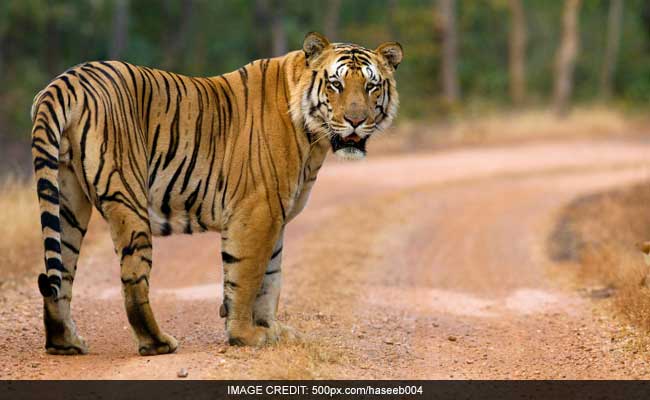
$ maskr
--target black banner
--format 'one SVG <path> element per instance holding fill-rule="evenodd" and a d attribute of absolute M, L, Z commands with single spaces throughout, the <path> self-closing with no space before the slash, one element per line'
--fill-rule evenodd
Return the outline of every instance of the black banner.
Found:
<path fill-rule="evenodd" d="M 0 381 L 0 399 L 28 399 L 49 400 L 104 399 L 108 400 L 129 399 L 145 400 L 188 399 L 194 400 L 213 399 L 412 399 L 594 399 L 633 399 L 650 398 L 650 382 L 644 381 L 201 381 L 180 380 L 172 381 Z"/>

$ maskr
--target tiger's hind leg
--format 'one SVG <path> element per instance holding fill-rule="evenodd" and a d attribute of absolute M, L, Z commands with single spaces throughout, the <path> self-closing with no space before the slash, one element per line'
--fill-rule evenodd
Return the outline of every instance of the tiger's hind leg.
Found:
<path fill-rule="evenodd" d="M 265 273 L 261 287 L 257 294 L 253 311 L 253 319 L 256 325 L 268 328 L 274 331 L 278 338 L 284 340 L 295 340 L 300 338 L 299 333 L 294 329 L 277 320 L 277 313 L 282 281 L 282 262 L 283 240 L 282 232 L 273 249 L 273 253 L 266 267 Z"/>
<path fill-rule="evenodd" d="M 44 297 L 44 321 L 46 337 L 46 351 L 51 354 L 66 355 L 87 353 L 88 349 L 84 339 L 77 334 L 75 324 L 71 315 L 70 305 L 72 298 L 72 288 L 80 249 L 92 211 L 92 206 L 82 189 L 73 171 L 68 165 L 60 164 L 58 177 L 60 192 L 61 250 L 62 262 L 66 269 L 62 273 L 62 280 L 60 292 L 58 297 L 50 296 Z"/>
<path fill-rule="evenodd" d="M 142 356 L 172 353 L 177 349 L 178 344 L 175 338 L 162 332 L 155 319 L 149 300 L 149 280 L 152 263 L 152 236 L 146 209 L 133 208 L 116 201 L 103 205 L 104 215 L 110 226 L 116 253 L 120 256 L 122 286 L 127 316 L 138 343 L 138 351 Z M 142 204 L 146 204 L 146 197 L 142 196 L 136 200 Z"/>

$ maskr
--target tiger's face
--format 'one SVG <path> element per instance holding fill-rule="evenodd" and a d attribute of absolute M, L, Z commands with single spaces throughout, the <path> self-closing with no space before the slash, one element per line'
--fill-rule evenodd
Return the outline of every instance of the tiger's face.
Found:
<path fill-rule="evenodd" d="M 330 43 L 320 34 L 310 32 L 305 39 L 303 47 L 309 72 L 302 79 L 300 102 L 300 116 L 292 115 L 303 120 L 306 127 L 311 133 L 318 135 L 317 139 L 328 137 L 333 151 L 336 155 L 349 159 L 360 159 L 366 155 L 366 142 L 371 135 L 389 126 L 397 112 L 398 96 L 393 74 L 402 59 L 403 54 L 401 46 L 395 42 L 384 43 L 373 51 L 354 44 Z"/>

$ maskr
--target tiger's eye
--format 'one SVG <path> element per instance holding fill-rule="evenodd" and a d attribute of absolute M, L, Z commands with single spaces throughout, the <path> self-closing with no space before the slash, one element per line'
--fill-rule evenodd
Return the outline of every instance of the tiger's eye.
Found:
<path fill-rule="evenodd" d="M 330 81 L 330 87 L 339 91 L 339 92 L 343 90 L 343 88 L 342 84 L 338 81 Z"/>

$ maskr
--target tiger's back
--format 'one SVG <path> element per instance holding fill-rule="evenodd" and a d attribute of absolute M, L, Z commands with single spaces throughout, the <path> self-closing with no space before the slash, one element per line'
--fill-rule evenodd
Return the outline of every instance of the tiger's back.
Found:
<path fill-rule="evenodd" d="M 86 63 L 68 71 L 49 85 L 50 90 L 59 91 L 64 84 L 67 89 L 65 103 L 73 105 L 62 147 L 70 151 L 60 156 L 83 174 L 83 189 L 96 205 L 101 205 L 104 199 L 119 196 L 118 200 L 135 207 L 143 217 L 147 214 L 154 235 L 163 235 L 221 229 L 227 206 L 233 199 L 244 199 L 250 191 L 262 189 L 254 179 L 269 173 L 267 166 L 259 163 L 247 163 L 247 159 L 265 154 L 249 154 L 244 147 L 268 153 L 265 161 L 276 164 L 271 169 L 292 172 L 289 177 L 271 175 L 266 178 L 276 180 L 281 192 L 291 192 L 289 180 L 296 181 L 304 154 L 298 154 L 298 144 L 304 144 L 306 137 L 294 137 L 292 143 L 277 135 L 266 135 L 270 132 L 292 129 L 287 106 L 289 93 L 285 90 L 279 58 L 254 62 L 236 72 L 213 78 L 195 78 L 115 61 Z M 276 92 L 278 102 L 267 98 L 264 103 L 252 104 L 249 90 Z M 287 196 L 276 200 L 279 207 L 288 210 L 292 199 Z M 274 157 L 271 151 L 281 153 L 284 157 Z M 74 98 L 77 93 L 79 98 L 76 105 Z"/>

